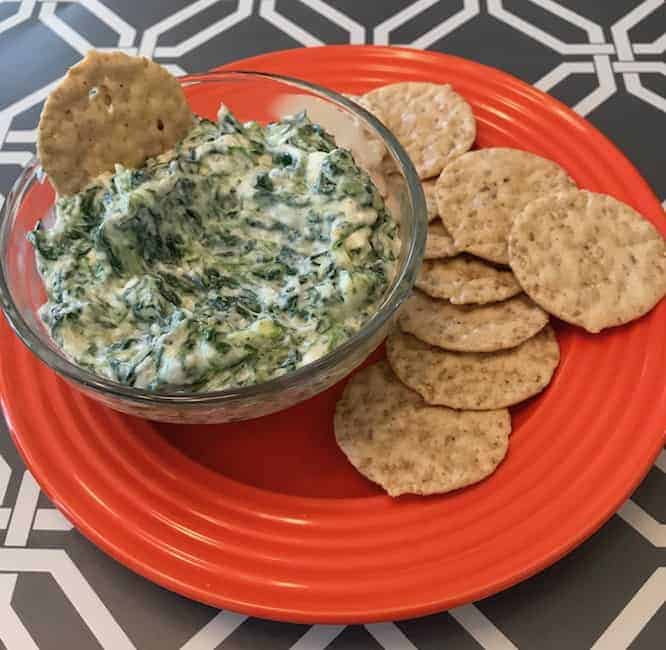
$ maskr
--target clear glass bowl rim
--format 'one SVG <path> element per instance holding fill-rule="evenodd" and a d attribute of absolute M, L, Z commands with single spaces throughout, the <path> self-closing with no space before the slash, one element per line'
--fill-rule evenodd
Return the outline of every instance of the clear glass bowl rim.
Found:
<path fill-rule="evenodd" d="M 393 135 L 371 114 L 344 96 L 332 90 L 292 77 L 248 70 L 215 71 L 178 77 L 181 84 L 218 83 L 226 78 L 257 77 L 281 82 L 322 96 L 360 116 L 380 135 L 385 145 L 398 165 L 406 183 L 409 203 L 414 217 L 413 234 L 410 241 L 404 242 L 408 247 L 391 288 L 383 298 L 376 312 L 359 331 L 330 353 L 300 368 L 265 382 L 247 386 L 201 393 L 171 392 L 155 392 L 123 385 L 81 368 L 62 355 L 45 346 L 23 317 L 13 301 L 5 272 L 6 252 L 14 216 L 20 208 L 26 189 L 39 174 L 39 165 L 36 156 L 28 163 L 12 187 L 0 212 L 0 304 L 11 327 L 23 343 L 44 363 L 66 379 L 97 392 L 151 406 L 221 405 L 227 402 L 264 398 L 308 383 L 308 379 L 333 370 L 347 359 L 364 339 L 371 337 L 387 323 L 411 292 L 416 270 L 423 256 L 427 231 L 425 199 L 419 178 L 409 157 Z"/>

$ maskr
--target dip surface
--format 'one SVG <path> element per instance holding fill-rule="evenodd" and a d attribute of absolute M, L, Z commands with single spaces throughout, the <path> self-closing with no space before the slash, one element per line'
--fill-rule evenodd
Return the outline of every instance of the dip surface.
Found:
<path fill-rule="evenodd" d="M 31 235 L 48 298 L 39 313 L 55 342 L 75 364 L 123 384 L 155 390 L 210 391 L 258 383 L 286 373 L 327 354 L 360 329 L 373 313 L 393 277 L 400 246 L 398 227 L 368 175 L 357 166 L 348 150 L 337 148 L 333 138 L 302 114 L 265 126 L 255 123 L 241 124 L 222 106 L 216 123 L 197 118 L 188 135 L 173 150 L 147 162 L 141 170 L 116 167 L 115 174 L 100 178 L 79 194 L 57 200 L 55 224 L 47 229 L 39 222 Z"/>

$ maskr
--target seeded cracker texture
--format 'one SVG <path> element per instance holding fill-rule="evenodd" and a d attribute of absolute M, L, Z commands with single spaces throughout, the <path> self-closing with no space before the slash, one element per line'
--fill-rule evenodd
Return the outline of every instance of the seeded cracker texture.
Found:
<path fill-rule="evenodd" d="M 458 249 L 497 263 L 508 264 L 508 236 L 514 219 L 529 202 L 542 196 L 574 187 L 574 183 L 563 169 L 555 163 L 527 152 L 508 148 L 488 148 L 467 153 L 448 165 L 437 181 L 437 201 L 442 221 L 452 236 Z"/>
<path fill-rule="evenodd" d="M 359 105 L 374 116 L 378 120 L 383 123 L 385 119 L 379 107 L 373 104 L 367 97 L 360 95 L 348 94 L 343 95 L 352 101 L 353 101 Z"/>
<path fill-rule="evenodd" d="M 387 357 L 392 368 L 401 381 L 421 395 L 427 403 L 441 405 L 459 409 L 482 410 L 502 408 L 518 403 L 540 392 L 548 385 L 559 362 L 559 347 L 552 328 L 547 325 L 539 334 L 516 347 L 504 351 L 482 353 L 468 352 L 453 352 L 429 345 L 408 334 L 393 332 L 387 340 Z"/>
<path fill-rule="evenodd" d="M 342 399 L 337 404 L 334 423 L 336 440 L 341 449 L 360 473 L 383 487 L 392 497 L 407 493 L 424 495 L 451 491 L 482 480 L 495 470 L 507 452 L 511 425 L 509 413 L 506 409 L 482 412 L 460 411 L 426 405 L 418 395 L 401 384 L 384 361 L 355 374 L 346 386 Z"/>
<path fill-rule="evenodd" d="M 48 97 L 38 125 L 38 150 L 42 165 L 59 195 L 71 195 L 81 190 L 101 173 L 113 171 L 115 163 L 128 167 L 140 167 L 148 157 L 155 156 L 171 148 L 189 129 L 193 118 L 180 84 L 170 73 L 161 66 L 143 57 L 132 57 L 119 52 L 99 52 L 93 50 L 79 63 L 71 68 L 63 80 Z"/>
<path fill-rule="evenodd" d="M 434 259 L 451 257 L 457 254 L 459 251 L 455 246 L 453 238 L 444 226 L 439 216 L 439 211 L 436 198 L 436 179 L 422 181 L 422 187 L 426 201 L 428 223 L 429 221 L 427 236 L 426 247 L 424 255 L 424 259 Z"/>
<path fill-rule="evenodd" d="M 505 301 L 483 305 L 454 305 L 447 301 L 434 299 L 417 290 L 403 307 L 399 317 L 399 325 L 404 332 L 412 334 L 422 341 L 449 350 L 475 352 L 490 352 L 515 347 L 538 333 L 548 322 L 548 314 L 525 295 L 521 294 Z"/>
<path fill-rule="evenodd" d="M 369 129 L 362 125 L 360 118 L 354 117 L 354 122 L 357 126 L 361 126 L 365 136 L 365 140 L 364 144 L 368 151 L 366 154 L 370 159 L 381 162 L 387 155 L 387 150 L 382 140 Z M 383 123 L 384 119 L 382 113 L 375 107 L 370 104 L 364 97 L 350 94 L 345 94 L 344 96 L 356 103 L 371 114 L 378 120 Z"/>
<path fill-rule="evenodd" d="M 478 259 L 465 255 L 460 255 L 450 259 L 440 260 L 425 260 L 416 281 L 416 287 L 435 298 L 449 299 L 453 304 L 482 304 L 507 299 L 521 292 L 521 288 L 512 272 L 508 270 L 500 270 Z"/>
<path fill-rule="evenodd" d="M 439 213 L 436 198 L 436 181 L 433 179 L 429 180 L 426 180 L 421 183 L 426 202 L 428 221 L 433 222 L 438 217 Z"/>
<path fill-rule="evenodd" d="M 663 238 L 653 225 L 630 207 L 607 195 L 575 190 L 560 195 L 541 198 L 529 204 L 516 219 L 509 240 L 510 263 L 519 281 L 528 294 L 547 311 L 566 321 L 580 326 L 593 333 L 628 322 L 646 314 L 666 293 L 666 250 Z"/>
<path fill-rule="evenodd" d="M 439 219 L 428 224 L 426 244 L 424 255 L 424 259 L 441 259 L 455 256 L 459 252 L 454 243 L 453 239 Z"/>
<path fill-rule="evenodd" d="M 464 98 L 454 91 L 450 85 L 419 82 L 400 82 L 375 89 L 364 96 L 371 104 L 379 109 L 385 118 L 385 123 L 409 154 L 420 178 L 425 179 L 438 175 L 446 164 L 470 149 L 476 137 L 476 122 L 471 108 Z"/>

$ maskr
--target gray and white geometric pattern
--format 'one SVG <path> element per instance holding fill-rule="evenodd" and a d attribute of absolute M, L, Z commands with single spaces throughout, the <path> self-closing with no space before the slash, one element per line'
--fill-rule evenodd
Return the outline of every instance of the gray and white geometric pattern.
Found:
<path fill-rule="evenodd" d="M 18 173 L 34 151 L 35 129 L 43 101 L 62 74 L 91 48 L 116 49 L 152 57 L 177 74 L 204 70 L 231 60 L 277 49 L 333 43 L 364 43 L 405 45 L 462 55 L 507 70 L 568 103 L 613 138 L 640 169 L 663 201 L 666 197 L 665 149 L 666 105 L 666 2 L 662 0 L 267 0 L 84 0 L 73 2 L 42 0 L 0 1 L 0 205 Z M 666 647 L 666 454 L 662 454 L 640 488 L 604 528 L 564 560 L 530 580 L 486 600 L 422 619 L 362 626 L 293 625 L 264 621 L 198 604 L 161 589 L 115 563 L 80 536 L 43 495 L 17 455 L 2 424 L 0 428 L 0 649 L 19 650 L 72 648 L 222 650 L 290 648 L 300 650 L 370 648 L 402 649 L 467 648 L 535 648 L 654 649 Z"/>

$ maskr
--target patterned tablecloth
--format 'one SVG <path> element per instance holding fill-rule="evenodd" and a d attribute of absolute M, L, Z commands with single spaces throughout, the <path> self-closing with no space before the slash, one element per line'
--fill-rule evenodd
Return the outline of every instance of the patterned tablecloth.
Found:
<path fill-rule="evenodd" d="M 0 1 L 0 203 L 34 148 L 35 128 L 43 100 L 63 72 L 93 46 L 117 48 L 153 57 L 175 73 L 201 71 L 231 60 L 273 50 L 330 43 L 399 44 L 457 54 L 503 69 L 559 97 L 612 138 L 632 159 L 662 199 L 666 199 L 666 3 L 662 0 L 327 0 L 156 0 Z M 619 648 L 662 649 L 666 647 L 666 451 L 639 488 L 602 530 L 564 560 L 528 581 L 491 598 L 441 614 L 403 622 L 361 626 L 307 626 L 276 623 L 218 611 L 163 590 L 120 566 L 81 537 L 46 499 L 16 453 L 3 426 L 0 435 L 0 647 L 12 650 L 111 648 L 212 650 L 293 648 L 297 650 L 371 648 L 403 649 L 468 648 Z"/>

